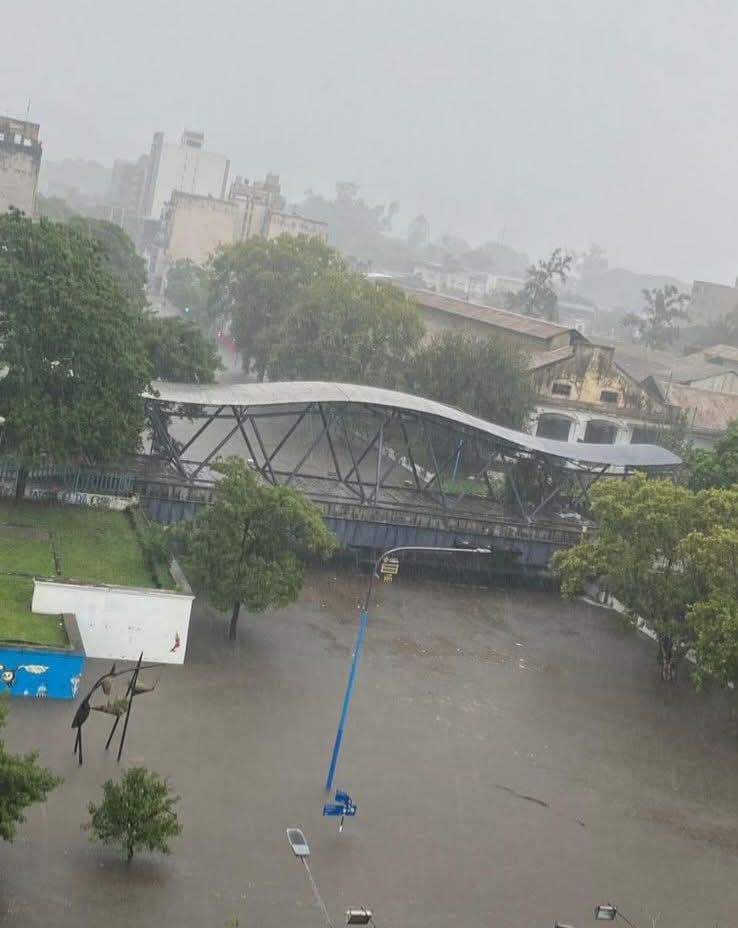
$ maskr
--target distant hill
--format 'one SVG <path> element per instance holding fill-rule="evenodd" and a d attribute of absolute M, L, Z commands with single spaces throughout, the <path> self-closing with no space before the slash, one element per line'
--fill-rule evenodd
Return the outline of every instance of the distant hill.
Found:
<path fill-rule="evenodd" d="M 625 269 L 615 268 L 589 275 L 578 281 L 573 288 L 575 293 L 592 301 L 601 307 L 631 311 L 638 311 L 643 305 L 642 291 L 646 289 L 659 288 L 671 283 L 685 292 L 691 289 L 690 285 L 673 277 L 635 273 Z"/>

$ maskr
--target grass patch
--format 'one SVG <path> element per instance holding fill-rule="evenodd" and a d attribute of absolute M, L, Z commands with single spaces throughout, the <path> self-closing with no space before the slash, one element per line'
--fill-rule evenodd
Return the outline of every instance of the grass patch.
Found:
<path fill-rule="evenodd" d="M 32 503 L 15 504 L 0 501 L 0 523 L 32 526 L 50 531 L 54 547 L 61 560 L 61 577 L 84 582 L 154 588 L 155 582 L 133 527 L 125 513 L 100 511 L 78 507 Z M 38 572 L 44 576 L 53 575 L 53 559 L 50 570 L 46 567 Z M 0 569 L 3 565 L 2 554 L 0 550 Z M 27 573 L 35 572 L 26 567 Z"/>
<path fill-rule="evenodd" d="M 0 641 L 11 641 L 26 642 L 41 645 L 65 646 L 69 643 L 60 616 L 39 615 L 31 612 L 31 604 L 33 589 L 33 582 L 30 578 L 5 575 L 0 575 Z"/>
<path fill-rule="evenodd" d="M 43 577 L 53 577 L 55 573 L 52 549 L 50 541 L 38 539 L 5 537 L 0 535 L 0 572 L 18 572 Z"/>

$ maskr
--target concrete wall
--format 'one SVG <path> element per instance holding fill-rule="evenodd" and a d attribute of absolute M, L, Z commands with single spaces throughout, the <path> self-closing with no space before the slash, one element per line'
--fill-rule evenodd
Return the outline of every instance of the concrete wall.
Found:
<path fill-rule="evenodd" d="M 136 660 L 142 650 L 147 661 L 180 664 L 184 663 L 193 595 L 186 593 L 129 587 L 101 586 L 35 579 L 31 611 L 48 614 L 75 613 L 79 634 L 87 656 L 117 660 Z"/>
<path fill-rule="evenodd" d="M 606 415 L 613 411 L 620 416 L 624 413 L 658 415 L 665 413 L 665 406 L 638 384 L 625 375 L 614 362 L 613 350 L 583 343 L 576 343 L 573 356 L 533 371 L 533 383 L 539 397 L 552 397 L 555 401 L 583 403 L 597 407 Z M 568 396 L 563 397 L 555 392 L 555 385 L 569 388 Z M 602 391 L 615 394 L 614 402 L 602 401 Z"/>
<path fill-rule="evenodd" d="M 634 426 L 655 427 L 653 422 L 639 422 L 635 420 L 627 420 L 614 415 L 607 415 L 603 413 L 587 411 L 559 406 L 550 406 L 543 404 L 537 406 L 530 428 L 531 434 L 538 434 L 538 420 L 541 416 L 552 415 L 569 419 L 570 427 L 567 437 L 562 439 L 572 442 L 584 442 L 588 423 L 591 421 L 607 423 L 613 425 L 615 429 L 615 439 L 614 444 L 626 444 L 631 443 Z"/>
<path fill-rule="evenodd" d="M 0 212 L 5 212 L 12 206 L 31 216 L 34 215 L 40 160 L 40 153 L 32 149 L 25 150 L 21 147 L 0 142 Z"/>
<path fill-rule="evenodd" d="M 77 693 L 85 659 L 83 653 L 73 653 L 62 650 L 23 646 L 0 645 L 0 691 L 11 696 L 29 696 L 40 698 L 73 699 Z"/>
<path fill-rule="evenodd" d="M 200 265 L 204 264 L 210 255 L 222 244 L 230 244 L 238 240 L 241 220 L 241 216 L 238 204 L 234 202 L 201 197 L 176 196 L 172 205 L 169 221 L 169 239 L 167 249 L 167 259 L 172 262 L 183 259 L 188 259 Z"/>
<path fill-rule="evenodd" d="M 266 237 L 270 240 L 278 238 L 282 235 L 295 236 L 302 235 L 319 238 L 326 242 L 328 237 L 328 227 L 326 223 L 308 219 L 298 215 L 288 213 L 274 212 L 269 219 L 269 224 Z"/>
<path fill-rule="evenodd" d="M 226 190 L 229 166 L 229 160 L 223 155 L 184 145 L 164 143 L 161 147 L 157 163 L 154 168 L 156 174 L 153 184 L 149 217 L 159 218 L 165 203 L 170 200 L 174 190 L 207 197 L 224 198 Z"/>
<path fill-rule="evenodd" d="M 61 617 L 69 640 L 69 645 L 60 648 L 14 642 L 0 643 L 0 693 L 16 696 L 43 698 L 71 699 L 76 696 L 84 666 L 85 658 L 78 632 L 75 616 L 68 614 Z"/>

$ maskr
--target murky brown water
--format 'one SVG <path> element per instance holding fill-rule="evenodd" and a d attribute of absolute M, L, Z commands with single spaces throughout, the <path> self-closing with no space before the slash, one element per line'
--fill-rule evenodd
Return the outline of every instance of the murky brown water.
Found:
<path fill-rule="evenodd" d="M 686 683 L 668 690 L 657 681 L 652 645 L 623 627 L 618 616 L 583 604 L 563 604 L 553 596 L 515 591 L 475 591 L 400 580 L 378 589 L 336 782 L 359 803 L 359 814 L 338 836 L 335 820 L 322 819 L 323 785 L 365 581 L 326 573 L 311 576 L 300 603 L 280 613 L 244 617 L 235 649 L 225 639 L 225 620 L 198 606 L 184 668 L 167 668 L 155 694 L 136 705 L 126 758 L 170 775 L 182 797 L 183 834 L 169 859 L 143 857 L 128 868 L 112 852 L 90 845 L 80 828 L 86 804 L 116 765 L 102 750 L 107 726 L 96 719 L 86 728 L 86 767 L 74 767 L 70 704 L 12 703 L 8 743 L 15 750 L 35 747 L 67 780 L 46 805 L 32 810 L 15 846 L 1 847 L 0 907 L 6 924 L 22 926 L 221 926 L 234 914 L 243 926 L 321 925 L 302 866 L 290 855 L 284 832 L 288 825 L 303 826 L 312 846 L 311 868 L 337 925 L 348 905 L 368 905 L 383 926 L 551 926 L 557 918 L 586 927 L 596 902 L 614 900 L 635 923 L 690 927 L 735 924 L 738 851 L 738 740 L 725 698 L 693 694 Z"/>

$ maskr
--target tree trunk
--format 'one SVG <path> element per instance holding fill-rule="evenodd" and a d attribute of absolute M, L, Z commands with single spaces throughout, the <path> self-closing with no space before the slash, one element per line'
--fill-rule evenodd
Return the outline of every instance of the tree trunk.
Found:
<path fill-rule="evenodd" d="M 126 863 L 129 865 L 134 855 L 134 849 L 132 845 L 128 845 Z"/>
<path fill-rule="evenodd" d="M 676 657 L 672 638 L 668 635 L 659 637 L 659 660 L 661 672 L 661 679 L 665 682 L 673 682 L 675 678 L 676 664 Z"/>
<path fill-rule="evenodd" d="M 19 465 L 17 471 L 15 495 L 15 504 L 19 504 L 23 500 L 25 492 L 27 480 L 28 472 L 27 468 L 23 465 Z"/>
<path fill-rule="evenodd" d="M 230 621 L 229 630 L 229 639 L 232 641 L 236 639 L 238 619 L 239 617 L 241 605 L 240 601 L 236 601 L 234 604 Z"/>

